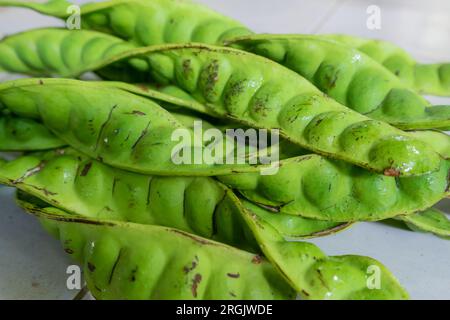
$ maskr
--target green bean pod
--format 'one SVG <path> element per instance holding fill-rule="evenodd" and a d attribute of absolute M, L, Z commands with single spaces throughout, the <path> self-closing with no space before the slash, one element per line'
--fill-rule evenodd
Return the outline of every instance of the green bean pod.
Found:
<path fill-rule="evenodd" d="M 436 170 L 441 158 L 430 147 L 405 133 L 380 121 L 372 120 L 349 109 L 327 97 L 298 74 L 261 57 L 233 49 L 196 45 L 172 45 L 161 47 L 137 49 L 117 56 L 117 60 L 133 57 L 147 60 L 149 72 L 153 80 L 161 84 L 174 84 L 178 86 L 215 113 L 256 128 L 280 129 L 280 135 L 290 141 L 315 152 L 328 156 L 344 160 L 371 170 L 391 175 L 410 175 L 421 174 Z"/>
<path fill-rule="evenodd" d="M 306 242 L 287 242 L 268 224 L 250 211 L 252 205 L 248 204 L 247 209 L 243 209 L 244 217 L 256 235 L 263 250 L 275 267 L 293 288 L 298 291 L 301 297 L 307 299 L 406 299 L 408 295 L 389 271 L 377 261 L 368 257 L 356 256 L 344 256 L 328 257 L 314 245 Z M 103 249 L 96 259 L 83 259 L 86 251 L 84 246 L 73 246 L 84 238 L 77 228 L 71 232 L 61 232 L 60 226 L 62 222 L 73 223 L 83 223 L 91 228 L 109 226 L 119 231 L 110 238 L 113 243 L 129 234 L 118 226 L 124 223 L 108 220 L 102 220 L 70 215 L 19 193 L 18 202 L 21 207 L 39 217 L 48 231 L 61 239 L 66 251 L 84 264 L 86 270 L 90 272 L 89 277 L 97 270 L 95 274 L 104 279 L 112 279 L 111 272 L 107 273 L 109 277 L 100 272 L 106 269 L 110 272 L 111 268 L 100 268 L 106 260 L 113 266 L 119 264 L 113 262 L 119 260 L 121 249 L 115 250 L 111 245 L 103 246 L 97 243 L 93 246 L 89 243 L 91 247 Z M 98 283 L 93 276 L 92 281 L 88 278 L 88 287 L 93 288 L 94 296 L 105 299 L 110 295 L 97 296 L 98 292 L 109 293 L 109 287 L 104 286 L 105 282 Z M 136 243 L 146 243 L 145 239 L 152 239 L 153 245 L 162 243 L 171 244 L 168 238 L 162 237 L 153 238 L 146 234 L 139 238 L 133 238 L 132 247 L 136 247 Z M 371 268 L 377 268 L 378 272 L 379 288 L 371 288 L 368 276 Z M 205 239 L 173 229 L 167 229 L 174 233 L 184 235 L 202 245 L 207 245 L 212 243 Z M 194 254 L 194 259 L 187 263 L 187 268 L 175 268 L 185 271 L 197 268 L 202 257 L 196 259 Z M 128 297 L 128 288 L 122 285 L 114 289 L 115 295 L 110 298 L 120 296 Z M 172 291 L 165 297 L 156 296 L 161 299 L 171 299 L 179 297 L 179 285 L 176 291 Z M 266 260 L 257 255 L 252 255 L 250 262 L 258 265 Z M 140 230 L 159 227 L 126 224 Z M 245 278 L 246 274 L 226 273 L 231 278 Z M 152 269 L 156 261 L 162 255 L 151 254 Z M 128 256 L 122 260 L 122 264 L 127 264 L 136 260 Z M 212 252 L 217 253 L 221 246 L 232 249 L 222 244 L 217 244 Z M 278 288 L 285 288 L 284 281 L 277 279 Z M 186 252 L 186 247 L 178 240 L 176 245 Z M 167 278 L 176 279 L 175 275 L 164 273 Z M 114 259 L 106 259 L 109 255 L 114 253 Z M 207 275 L 215 275 L 218 271 L 214 270 Z M 145 247 L 146 257 L 151 250 Z M 97 233 L 90 230 L 87 234 L 92 235 Z M 173 258 L 185 255 L 173 254 Z M 119 279 L 130 280 L 122 275 Z M 173 252 L 167 249 L 158 252 Z M 103 231 L 101 239 L 106 239 Z M 165 283 L 165 288 L 173 287 Z M 225 256 L 228 261 L 233 257 Z M 109 286 L 114 281 L 107 281 Z M 201 296 L 192 294 L 196 298 Z M 115 283 L 122 282 L 116 279 Z M 174 260 L 169 261 L 175 265 Z M 117 267 L 113 269 L 115 274 Z"/>
<path fill-rule="evenodd" d="M 134 46 L 116 37 L 94 31 L 80 30 L 73 30 L 54 28 L 43 28 L 23 32 L 10 36 L 6 37 L 0 41 L 0 71 L 26 74 L 36 76 L 51 76 L 70 77 L 75 74 L 78 75 L 84 72 L 88 66 L 113 56 L 119 53 L 132 49 Z"/>
<path fill-rule="evenodd" d="M 135 45 L 144 46 L 168 43 L 178 43 L 197 42 L 214 44 L 223 42 L 225 39 L 252 33 L 237 21 L 222 15 L 202 5 L 186 0 L 111 0 L 98 3 L 88 3 L 80 6 L 80 28 L 85 29 L 95 30 L 117 36 Z M 71 11 L 71 3 L 64 0 L 52 0 L 45 3 L 37 3 L 33 1 L 22 1 L 0 0 L 0 6 L 10 6 L 30 8 L 44 14 L 60 18 L 70 22 L 76 11 Z"/>
<path fill-rule="evenodd" d="M 251 203 L 244 201 L 243 206 L 244 218 L 252 231 L 264 254 L 281 273 L 292 287 L 296 289 L 302 298 L 307 299 L 362 299 L 366 300 L 375 299 L 407 299 L 408 295 L 395 278 L 384 266 L 377 261 L 369 257 L 348 255 L 344 256 L 327 256 L 317 247 L 311 243 L 286 241 L 280 234 L 257 213 L 261 209 Z M 377 269 L 379 283 L 378 290 L 375 289 L 368 273 L 373 268 Z"/>
<path fill-rule="evenodd" d="M 423 129 L 446 128 L 450 123 L 450 106 L 430 106 L 429 102 L 409 87 L 405 85 L 391 72 L 365 54 L 355 49 L 334 41 L 315 36 L 299 35 L 253 35 L 232 40 L 228 43 L 237 45 L 247 51 L 266 57 L 279 63 L 296 72 L 310 81 L 323 92 L 348 107 L 371 118 L 387 122 L 402 129 Z"/>
<path fill-rule="evenodd" d="M 409 133 L 418 139 L 424 142 L 433 147 L 433 149 L 446 159 L 450 159 L 450 136 L 444 132 L 437 130 L 420 130 L 416 131 L 410 131 Z"/>
<path fill-rule="evenodd" d="M 138 94 L 166 101 L 217 117 L 225 117 L 250 126 L 268 128 L 280 128 L 283 137 L 301 146 L 323 154 L 343 159 L 370 169 L 389 174 L 418 174 L 434 169 L 428 168 L 418 172 L 410 170 L 416 159 L 423 157 L 406 149 L 427 150 L 431 161 L 419 160 L 423 166 L 436 166 L 439 157 L 419 141 L 409 141 L 411 137 L 403 137 L 404 133 L 381 123 L 358 115 L 324 96 L 314 87 L 301 77 L 278 65 L 262 58 L 240 51 L 229 49 L 192 45 L 136 49 L 116 55 L 110 59 L 101 59 L 71 70 L 73 76 L 91 70 L 103 70 L 119 64 L 122 68 L 126 61 L 136 68 L 132 75 L 138 74 L 140 79 L 148 77 L 150 72 L 152 79 L 161 84 L 174 83 L 180 87 L 163 86 L 162 93 L 158 93 L 148 87 L 119 83 L 101 83 L 102 86 L 113 86 Z M 8 38 L 15 48 L 21 43 L 27 43 L 28 39 L 35 39 L 33 46 L 60 47 L 62 41 L 54 42 L 52 37 L 44 37 L 48 33 L 57 33 L 60 40 L 70 37 L 71 31 L 55 29 L 40 29 L 30 38 L 19 34 Z M 85 51 L 81 45 L 78 54 Z"/>
<path fill-rule="evenodd" d="M 164 227 L 129 223 L 110 220 L 102 220 L 71 215 L 53 207 L 39 205 L 22 193 L 18 198 L 19 205 L 39 218 L 47 230 L 61 241 L 65 251 L 83 266 L 87 286 L 94 297 L 98 299 L 149 299 L 153 300 L 182 299 L 295 299 L 295 293 L 274 268 L 262 257 L 175 229 Z"/>
<path fill-rule="evenodd" d="M 257 246 L 241 218 L 240 208 L 236 206 L 230 197 L 231 191 L 222 184 L 211 178 L 205 177 L 167 177 L 142 175 L 110 167 L 83 155 L 69 148 L 41 153 L 35 153 L 20 157 L 0 167 L 0 183 L 17 188 L 67 212 L 92 218 L 107 219 L 145 224 L 153 224 L 176 228 L 182 230 L 248 250 L 256 251 Z M 275 214 L 261 210 L 259 214 L 283 236 L 297 239 L 325 235 L 339 231 L 347 227 L 349 223 L 339 223 L 320 221 L 289 215 Z"/>
<path fill-rule="evenodd" d="M 281 161 L 279 170 L 276 175 L 266 176 L 250 173 L 217 177 L 221 182 L 238 191 L 249 200 L 275 212 L 294 215 L 300 215 L 307 218 L 337 222 L 352 221 L 370 221 L 387 219 L 399 215 L 411 214 L 430 207 L 449 194 L 449 185 L 450 161 L 443 162 L 439 171 L 416 177 L 389 177 L 370 172 L 343 162 L 334 161 L 317 155 L 308 155 Z"/>
<path fill-rule="evenodd" d="M 412 230 L 415 231 L 425 232 L 429 232 L 444 238 L 450 239 L 450 220 L 445 213 L 437 209 L 433 208 L 426 209 L 427 210 L 410 215 L 402 215 L 395 218 L 402 221 Z"/>
<path fill-rule="evenodd" d="M 56 148 L 64 146 L 66 144 L 54 135 L 43 125 L 31 119 L 17 117 L 0 113 L 0 151 L 23 151 L 44 150 Z"/>
<path fill-rule="evenodd" d="M 142 173 L 165 175 L 196 175 L 211 176 L 240 171 L 258 171 L 260 166 L 248 164 L 226 164 L 224 159 L 209 159 L 213 161 L 196 161 L 196 155 L 204 156 L 208 152 L 201 137 L 196 137 L 191 130 L 182 126 L 173 116 L 154 102 L 111 86 L 68 79 L 21 79 L 0 84 L 0 103 L 14 114 L 23 117 L 41 120 L 56 136 L 76 149 L 94 158 L 116 167 Z M 182 139 L 172 137 L 178 128 L 189 136 Z"/>
<path fill-rule="evenodd" d="M 394 74 L 405 84 L 415 89 L 421 93 L 442 96 L 450 96 L 450 63 L 444 63 L 424 64 L 416 62 L 413 57 L 404 50 L 389 42 L 380 40 L 362 38 L 353 36 L 338 34 L 331 34 L 329 35 L 320 35 L 322 37 L 333 40 L 357 49 L 382 64 Z"/>

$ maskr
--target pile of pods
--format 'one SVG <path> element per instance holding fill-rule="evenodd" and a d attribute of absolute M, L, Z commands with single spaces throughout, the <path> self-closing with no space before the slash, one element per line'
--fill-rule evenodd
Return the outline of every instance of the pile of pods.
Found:
<path fill-rule="evenodd" d="M 420 94 L 450 95 L 450 64 L 420 64 L 403 50 L 387 42 L 338 35 L 256 35 L 240 23 L 195 3 L 177 0 L 113 0 L 81 6 L 80 29 L 56 28 L 36 29 L 8 36 L 0 41 L 0 71 L 35 76 L 0 83 L 0 150 L 24 152 L 12 161 L 0 160 L 0 183 L 17 188 L 17 204 L 40 219 L 45 229 L 61 241 L 64 251 L 82 265 L 88 289 L 96 299 L 308 299 L 405 299 L 409 296 L 388 269 L 372 258 L 354 255 L 329 256 L 304 239 L 340 232 L 358 221 L 401 220 L 413 228 L 445 237 L 450 236 L 450 220 L 432 206 L 449 195 L 450 139 L 442 130 L 450 127 L 450 105 L 432 106 Z M 277 129 L 280 135 L 278 171 L 271 175 L 260 174 L 267 164 L 173 163 L 173 132 L 179 128 L 193 132 L 196 120 L 223 132 L 229 128 Z M 69 3 L 63 0 L 45 2 L 0 0 L 0 6 L 23 7 L 66 20 L 70 17 Z M 207 144 L 194 138 L 186 150 L 203 152 Z M 379 286 L 371 287 L 369 270 L 375 266 L 380 273 Z M 78 80 L 87 73 L 96 74 L 101 81 Z M 243 148 L 251 153 L 250 145 Z"/>

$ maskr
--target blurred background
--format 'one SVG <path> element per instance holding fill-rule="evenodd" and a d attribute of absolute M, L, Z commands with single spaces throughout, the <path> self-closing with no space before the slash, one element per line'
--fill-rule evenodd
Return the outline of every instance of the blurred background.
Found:
<path fill-rule="evenodd" d="M 407 50 L 420 62 L 431 62 L 450 61 L 450 1 L 446 0 L 248 0 L 197 0 L 213 9 L 239 20 L 254 31 L 260 33 L 343 33 L 392 41 Z M 450 299 L 450 249 L 449 242 L 429 234 L 414 233 L 395 223 L 360 223 L 347 231 L 313 241 L 328 254 L 358 254 L 370 256 L 383 262 L 397 277 L 415 299 Z M 11 188 L 0 187 L 0 299 L 72 299 L 78 292 L 66 289 L 66 268 L 73 263 L 63 253 L 58 242 L 53 240 L 42 230 L 35 219 L 23 213 L 14 204 Z M 32 28 L 47 26 L 60 26 L 63 22 L 23 9 L 0 8 L 0 37 Z M 450 99 L 429 97 L 433 104 L 450 104 Z M 450 205 L 445 201 L 439 205 L 450 213 Z M 76 4 L 91 2 L 81 0 L 72 2 Z M 9 76 L 0 74 L 0 80 L 5 80 Z"/>

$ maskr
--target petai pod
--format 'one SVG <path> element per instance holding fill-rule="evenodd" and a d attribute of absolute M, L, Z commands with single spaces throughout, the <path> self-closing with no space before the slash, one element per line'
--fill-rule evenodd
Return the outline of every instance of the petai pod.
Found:
<path fill-rule="evenodd" d="M 429 174 L 415 177 L 390 177 L 370 172 L 344 162 L 334 161 L 318 155 L 307 155 L 281 161 L 279 170 L 276 175 L 266 176 L 250 173 L 229 175 L 218 177 L 223 183 L 236 190 L 249 200 L 260 205 L 265 208 L 277 212 L 301 216 L 314 219 L 339 222 L 368 220 L 369 221 L 386 219 L 402 214 L 410 214 L 430 207 L 449 194 L 449 185 L 450 161 L 442 162 L 440 170 Z"/>
<path fill-rule="evenodd" d="M 110 167 L 87 157 L 72 149 L 67 148 L 43 153 L 33 153 L 18 158 L 0 167 L 0 183 L 15 187 L 67 212 L 93 218 L 126 221 L 143 224 L 152 224 L 176 228 L 182 230 L 248 250 L 255 250 L 254 241 L 242 220 L 239 206 L 235 205 L 234 198 L 229 197 L 232 191 L 212 178 L 206 177 L 170 177 L 142 175 Z M 258 212 L 281 234 L 286 237 L 301 238 L 325 235 L 341 230 L 350 225 L 323 221 L 318 221 L 290 215 L 275 214 L 262 211 Z"/>
<path fill-rule="evenodd" d="M 249 210 L 252 208 L 251 204 L 246 204 L 247 208 L 242 207 L 243 216 L 249 224 L 265 254 L 293 288 L 299 292 L 301 297 L 307 299 L 407 299 L 407 294 L 388 270 L 376 260 L 361 256 L 344 256 L 328 257 L 318 248 L 312 244 L 304 242 L 286 242 L 269 224 Z M 18 204 L 28 211 L 41 217 L 41 220 L 48 231 L 61 239 L 67 252 L 77 259 L 84 253 L 83 247 L 72 247 L 73 243 L 81 237 L 76 233 L 62 232 L 48 219 L 60 221 L 55 215 L 67 217 L 63 221 L 74 222 L 84 220 L 87 224 L 95 226 L 108 225 L 116 227 L 118 222 L 107 220 L 101 220 L 65 214 L 55 208 L 51 207 L 44 203 L 30 199 L 28 195 L 19 192 L 18 197 Z M 378 266 L 380 273 L 380 290 L 368 290 L 366 275 L 368 266 Z M 92 274 L 98 269 L 97 264 L 102 261 L 90 259 L 84 263 Z M 188 272 L 192 267 L 196 268 L 202 260 L 194 258 L 187 268 L 178 268 Z M 261 264 L 265 259 L 253 254 L 251 262 L 255 264 Z M 207 244 L 209 241 L 190 234 L 186 234 L 191 238 L 202 244 Z M 111 251 L 116 252 L 114 261 L 118 260 L 117 256 L 122 256 L 108 246 L 102 252 L 104 257 Z M 244 275 L 234 273 L 230 278 L 240 278 Z M 180 235 L 186 233 L 173 229 L 169 229 Z M 95 288 L 96 292 L 109 290 Z M 120 230 L 117 235 L 124 235 L 124 231 Z M 141 225 L 134 225 L 138 228 L 146 228 Z M 283 283 L 280 279 L 278 284 L 283 287 Z M 136 239 L 132 242 L 139 242 L 143 239 Z M 237 205 L 241 205 L 239 201 L 235 198 Z M 92 247 L 104 247 L 97 244 Z M 123 289 L 119 289 L 115 292 L 122 292 Z M 215 248 L 214 253 L 221 249 Z M 167 239 L 163 237 L 165 244 Z"/>
<path fill-rule="evenodd" d="M 328 156 L 350 162 L 370 170 L 390 175 L 418 175 L 437 170 L 440 164 L 441 158 L 431 147 L 406 133 L 383 122 L 371 119 L 345 107 L 326 96 L 304 78 L 292 71 L 265 58 L 234 49 L 193 44 L 136 49 L 118 55 L 109 61 L 104 61 L 103 66 L 125 59 L 140 58 L 139 69 L 143 73 L 148 72 L 152 79 L 160 85 L 173 84 L 185 91 L 213 114 L 236 121 L 255 128 L 279 129 L 281 137 L 310 150 Z"/>
<path fill-rule="evenodd" d="M 450 239 L 450 220 L 445 213 L 437 209 L 433 208 L 428 209 L 414 214 L 408 215 L 403 215 L 396 217 L 396 219 L 404 221 L 408 227 L 414 231 L 419 231 L 428 232 L 432 233 L 441 237 L 445 237 L 446 239 Z"/>
<path fill-rule="evenodd" d="M 22 117 L 41 120 L 56 136 L 73 147 L 94 158 L 116 167 L 143 173 L 166 175 L 201 175 L 208 176 L 225 174 L 241 170 L 246 171 L 259 171 L 258 166 L 246 164 L 223 164 L 224 160 L 214 158 L 199 162 L 195 160 L 197 155 L 203 156 L 209 152 L 200 137 L 194 136 L 194 132 L 183 126 L 168 112 L 152 101 L 111 86 L 68 79 L 22 79 L 0 83 L 0 103 L 11 112 Z M 173 136 L 179 128 L 183 134 L 182 139 Z"/>
<path fill-rule="evenodd" d="M 20 151 L 43 150 L 56 148 L 64 146 L 66 144 L 54 135 L 42 124 L 32 119 L 22 118 L 0 113 L 0 151 Z"/>
<path fill-rule="evenodd" d="M 65 211 L 91 218 L 121 221 L 172 227 L 219 241 L 249 249 L 256 247 L 240 219 L 240 214 L 227 195 L 228 189 L 209 177 L 171 177 L 143 175 L 113 168 L 69 148 L 37 153 L 32 153 L 15 159 L 0 167 L 0 183 L 17 188 Z"/>
<path fill-rule="evenodd" d="M 281 136 L 294 143 L 318 153 L 341 159 L 377 172 L 382 172 L 388 175 L 417 175 L 436 170 L 441 159 L 429 146 L 397 129 L 382 122 L 370 119 L 351 110 L 327 97 L 301 76 L 267 59 L 240 50 L 193 44 L 195 45 L 170 45 L 161 47 L 139 48 L 116 55 L 112 58 L 99 61 L 77 72 L 97 70 L 126 61 L 136 68 L 134 73 L 140 73 L 142 78 L 149 77 L 160 85 L 174 84 L 194 99 L 183 99 L 180 95 L 173 97 L 174 103 L 184 105 L 198 111 L 240 122 L 247 126 L 268 129 L 280 129 Z M 155 94 L 149 89 L 123 83 L 106 83 L 100 86 L 113 86 L 142 95 Z"/>
<path fill-rule="evenodd" d="M 367 39 L 359 37 L 340 34 L 320 35 L 321 37 L 333 40 L 357 49 L 382 64 L 394 74 L 402 80 L 406 85 L 414 88 L 421 93 L 444 96 L 450 96 L 450 62 L 442 63 L 422 64 L 415 61 L 406 51 L 391 43 L 386 41 L 373 39 Z"/>
<path fill-rule="evenodd" d="M 48 231 L 60 240 L 66 252 L 82 265 L 88 288 L 95 298 L 100 299 L 273 299 L 294 299 L 296 294 L 267 260 L 259 256 L 178 230 L 165 227 L 145 225 L 75 216 L 66 213 L 56 208 L 35 203 L 25 195 L 21 194 L 17 197 L 19 205 L 39 218 Z"/>
<path fill-rule="evenodd" d="M 249 226 L 267 259 L 278 269 L 292 287 L 297 290 L 302 298 L 307 299 L 362 299 L 366 300 L 373 299 L 407 299 L 408 295 L 395 278 L 382 264 L 372 258 L 354 255 L 336 256 L 327 256 L 315 245 L 305 242 L 293 242 L 287 241 L 260 216 L 256 212 L 262 209 L 244 200 L 243 205 L 244 218 Z M 368 284 L 367 271 L 370 266 L 376 266 L 380 273 L 380 290 L 372 290 Z"/>
<path fill-rule="evenodd" d="M 410 131 L 409 133 L 418 139 L 428 144 L 433 147 L 435 151 L 445 158 L 450 160 L 450 136 L 444 132 L 437 130 L 420 130 L 416 131 Z"/>
<path fill-rule="evenodd" d="M 229 44 L 234 44 L 247 51 L 263 56 L 281 64 L 303 76 L 325 93 L 339 102 L 356 111 L 376 120 L 382 120 L 402 129 L 428 129 L 449 127 L 450 122 L 450 105 L 434 106 L 429 106 L 429 102 L 409 87 L 405 85 L 391 72 L 365 54 L 355 49 L 334 41 L 315 36 L 299 35 L 254 35 L 231 40 Z"/>
<path fill-rule="evenodd" d="M 0 41 L 0 71 L 27 74 L 37 76 L 54 76 L 69 77 L 80 74 L 91 65 L 115 55 L 119 53 L 134 48 L 131 44 L 113 36 L 94 31 L 80 30 L 73 30 L 53 28 L 43 28 L 23 32 L 6 37 Z"/>
<path fill-rule="evenodd" d="M 78 76 L 83 73 L 90 70 L 96 70 L 104 64 L 110 54 L 104 53 L 90 56 L 95 56 L 89 62 L 82 58 L 91 46 L 90 43 L 98 43 L 103 48 L 115 47 L 115 44 L 120 43 L 120 40 L 111 40 L 111 44 L 107 46 L 108 36 L 99 36 L 98 32 L 86 31 L 76 31 L 78 41 L 73 41 L 75 35 L 72 31 L 64 29 L 38 29 L 32 31 L 10 36 L 0 43 L 0 57 L 2 53 L 1 47 L 10 49 L 15 48 L 12 52 L 15 52 L 14 59 L 18 61 L 17 66 L 10 64 L 9 71 L 20 72 L 34 75 L 39 74 L 43 75 L 50 74 L 65 76 Z M 217 117 L 221 115 L 211 108 L 207 108 L 204 104 L 197 101 L 187 92 L 178 87 L 171 85 L 147 86 L 141 85 L 137 86 L 124 83 L 114 82 L 108 82 L 104 83 L 100 82 L 99 85 L 112 86 L 141 95 L 147 96 L 153 99 L 159 100 L 161 105 L 170 111 L 177 110 L 173 106 L 179 106 L 178 108 L 188 108 L 204 114 Z M 57 52 L 60 54 L 52 58 L 53 64 L 46 70 L 42 69 L 42 62 L 39 62 L 40 56 L 35 55 L 34 60 L 38 61 L 33 64 L 22 61 L 23 57 L 18 49 L 22 47 L 43 48 L 47 51 Z M 64 63 L 57 62 L 64 60 L 62 53 L 67 50 L 75 53 L 72 60 L 84 63 L 73 63 L 70 70 L 65 67 Z M 145 70 L 148 69 L 147 62 L 141 59 L 129 59 L 130 63 Z M 127 70 L 131 67 L 125 63 L 120 63 L 119 69 Z M 32 58 L 33 50 L 26 55 Z M 144 75 L 136 77 L 139 79 L 145 78 L 145 72 Z M 124 45 L 116 46 L 122 49 Z M 21 69 L 22 65 L 27 67 Z M 321 42 L 330 42 L 321 40 Z M 32 67 L 37 65 L 40 67 Z M 133 75 L 137 75 L 134 71 Z"/>
<path fill-rule="evenodd" d="M 252 33 L 241 24 L 206 7 L 188 0 L 111 0 L 98 3 L 88 3 L 80 6 L 80 20 L 82 29 L 89 29 L 111 34 L 124 39 L 134 45 L 143 46 L 168 43 L 176 43 L 197 42 L 214 44 L 223 42 L 225 39 Z M 64 0 L 51 0 L 45 3 L 38 3 L 31 1 L 0 0 L 0 6 L 13 6 L 29 8 L 44 14 L 64 19 L 69 18 L 72 13 L 70 9 L 71 3 Z"/>

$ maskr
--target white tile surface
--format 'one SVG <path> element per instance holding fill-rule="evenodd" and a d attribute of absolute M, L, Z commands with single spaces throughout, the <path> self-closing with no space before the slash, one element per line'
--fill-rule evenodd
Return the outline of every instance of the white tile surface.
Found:
<path fill-rule="evenodd" d="M 395 42 L 411 52 L 416 58 L 424 62 L 435 61 L 450 61 L 450 1 L 442 0 L 413 1 L 409 0 L 350 0 L 346 1 L 330 0 L 301 1 L 297 0 L 202 0 L 200 1 L 221 12 L 240 20 L 257 32 L 286 33 L 345 33 L 384 39 Z M 361 223 L 347 231 L 333 236 L 314 240 L 327 254 L 360 254 L 377 258 L 393 271 L 414 299 L 450 299 L 450 242 L 427 234 L 416 233 L 381 223 Z M 73 263 L 63 254 L 58 242 L 46 235 L 35 220 L 16 207 L 11 196 L 12 189 L 1 187 L 0 195 L 0 298 L 7 299 L 27 298 L 32 299 L 61 299 L 72 298 L 76 293 L 65 289 L 67 265 Z M 0 33 L 7 34 L 28 29 L 32 27 L 55 25 L 60 24 L 57 20 L 44 17 L 26 10 L 2 9 L 0 13 Z M 381 7 L 382 30 L 367 30 L 366 25 L 366 9 L 371 3 Z M 450 99 L 433 97 L 431 101 L 437 104 L 450 103 Z M 446 200 L 441 206 L 450 212 L 450 206 Z M 88 1 L 72 1 L 78 3 Z"/>
<path fill-rule="evenodd" d="M 1 205 L 0 214 L 0 299 L 71 299 L 78 292 L 66 290 L 66 269 L 68 265 L 75 264 L 63 252 L 58 241 L 52 238 L 41 228 L 37 219 L 25 213 L 15 205 L 13 198 L 13 189 L 0 186 L 0 201 Z"/>

